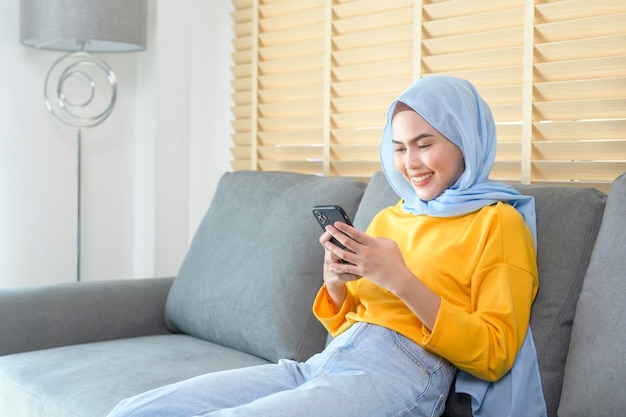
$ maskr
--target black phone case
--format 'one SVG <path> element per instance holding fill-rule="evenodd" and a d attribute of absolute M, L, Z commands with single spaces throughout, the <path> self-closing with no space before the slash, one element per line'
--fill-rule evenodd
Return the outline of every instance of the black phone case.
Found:
<path fill-rule="evenodd" d="M 312 211 L 318 223 L 324 231 L 327 225 L 332 225 L 337 221 L 345 223 L 351 226 L 353 225 L 349 217 L 341 206 L 335 205 L 318 205 L 313 208 Z M 330 241 L 343 249 L 347 248 L 334 238 Z"/>

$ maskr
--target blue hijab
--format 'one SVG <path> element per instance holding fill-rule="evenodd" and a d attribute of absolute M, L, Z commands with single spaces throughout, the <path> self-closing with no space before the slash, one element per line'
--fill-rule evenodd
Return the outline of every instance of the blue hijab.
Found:
<path fill-rule="evenodd" d="M 496 143 L 496 128 L 490 108 L 470 82 L 450 76 L 429 76 L 415 82 L 392 103 L 388 111 L 386 125 L 383 132 L 380 154 L 383 170 L 390 185 L 404 201 L 403 209 L 409 213 L 442 217 L 463 215 L 500 201 L 510 204 L 518 210 L 532 234 L 537 247 L 534 198 L 520 194 L 511 186 L 489 181 L 488 177 L 495 161 Z M 395 167 L 391 123 L 398 101 L 411 108 L 439 132 L 458 147 L 464 156 L 465 170 L 456 183 L 433 200 L 425 201 L 419 198 L 411 185 Z M 504 377 L 495 382 L 484 381 L 462 371 L 457 375 L 456 391 L 471 394 L 474 417 L 496 417 L 519 416 L 534 417 L 547 416 L 534 344 L 529 327 L 525 340 L 512 368 Z"/>

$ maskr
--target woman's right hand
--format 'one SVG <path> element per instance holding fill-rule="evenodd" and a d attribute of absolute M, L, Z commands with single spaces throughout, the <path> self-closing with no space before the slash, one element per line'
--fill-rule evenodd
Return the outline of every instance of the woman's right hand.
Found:
<path fill-rule="evenodd" d="M 346 283 L 360 278 L 360 276 L 350 273 L 344 272 L 342 266 L 345 266 L 341 258 L 332 252 L 326 245 L 334 245 L 330 240 L 332 236 L 327 230 L 319 237 L 319 242 L 324 248 L 325 253 L 324 258 L 324 263 L 323 276 L 325 285 L 332 302 L 335 311 L 339 311 L 345 299 L 347 292 L 345 285 Z"/>

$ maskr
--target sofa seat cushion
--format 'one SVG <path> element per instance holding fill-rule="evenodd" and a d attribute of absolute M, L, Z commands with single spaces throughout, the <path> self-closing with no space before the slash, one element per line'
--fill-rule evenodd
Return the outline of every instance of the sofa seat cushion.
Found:
<path fill-rule="evenodd" d="M 612 185 L 601 226 L 587 271 L 574 321 L 563 383 L 562 399 L 559 409 L 559 416 L 565 417 L 600 416 L 617 416 L 626 414 L 626 396 L 621 389 L 626 373 L 626 319 L 624 318 L 626 302 L 626 174 L 622 174 Z"/>
<path fill-rule="evenodd" d="M 194 237 L 191 246 L 171 289 L 166 304 L 166 316 L 180 331 L 203 339 L 262 357 L 273 362 L 283 358 L 304 360 L 323 349 L 327 333 L 312 313 L 312 305 L 316 294 L 323 283 L 323 247 L 318 243 L 322 231 L 312 215 L 312 207 L 319 204 L 340 204 L 350 216 L 354 215 L 366 184 L 352 179 L 336 177 L 327 177 L 281 172 L 259 172 L 241 171 L 225 174 L 221 179 L 211 204 Z"/>
<path fill-rule="evenodd" d="M 0 357 L 0 415 L 8 417 L 59 417 L 86 416 L 101 417 L 106 414 L 122 399 L 161 386 L 213 371 L 264 364 L 269 362 L 258 357 L 184 335 L 158 335 L 77 345 L 10 355 Z"/>

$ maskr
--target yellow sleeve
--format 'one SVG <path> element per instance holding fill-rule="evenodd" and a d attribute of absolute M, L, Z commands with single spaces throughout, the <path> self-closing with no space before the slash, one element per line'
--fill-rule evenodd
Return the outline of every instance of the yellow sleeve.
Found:
<path fill-rule="evenodd" d="M 538 288 L 538 283 L 534 245 L 531 234 L 525 228 L 523 233 L 519 233 L 520 227 L 516 219 L 503 216 L 492 226 L 489 237 L 471 281 L 471 305 L 468 311 L 449 302 L 443 297 L 435 325 L 430 333 L 425 327 L 422 329 L 424 346 L 445 357 L 461 369 L 466 371 L 481 379 L 496 380 L 503 376 L 511 368 L 525 337 L 530 317 L 530 309 Z"/>
<path fill-rule="evenodd" d="M 349 285 L 346 297 L 340 311 L 336 312 L 335 311 L 331 301 L 326 286 L 323 284 L 317 295 L 313 305 L 313 312 L 317 318 L 333 337 L 335 337 L 339 334 L 347 329 L 351 323 L 346 319 L 346 315 L 350 312 L 356 310 L 356 300 L 351 290 L 350 292 Z"/>

